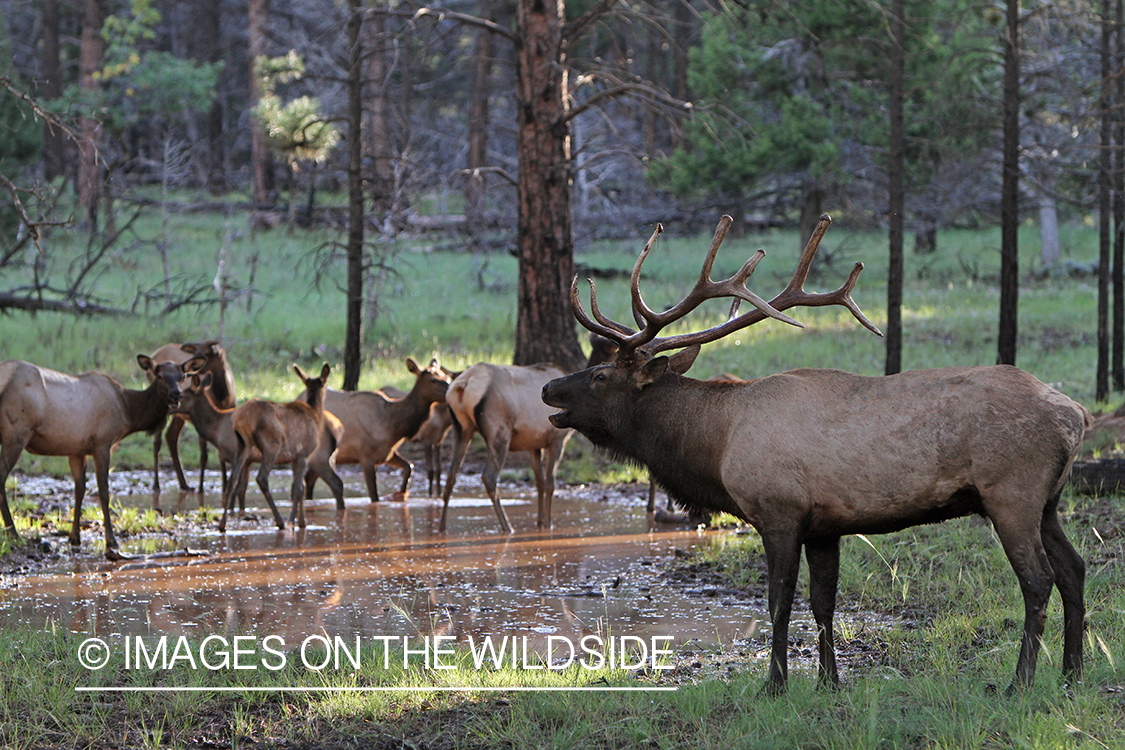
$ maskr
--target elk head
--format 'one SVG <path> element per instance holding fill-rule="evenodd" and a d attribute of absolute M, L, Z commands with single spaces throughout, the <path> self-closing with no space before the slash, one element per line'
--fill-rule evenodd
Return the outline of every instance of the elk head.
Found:
<path fill-rule="evenodd" d="M 747 281 L 765 254 L 759 249 L 732 277 L 718 282 L 710 278 L 717 252 L 731 225 L 732 217 L 722 216 L 696 283 L 685 299 L 660 314 L 650 309 L 641 296 L 639 284 L 642 265 L 663 230 L 659 224 L 634 264 L 630 284 L 632 311 L 638 330 L 607 318 L 598 307 L 594 282 L 590 279 L 590 314 L 586 312 L 580 301 L 576 276 L 572 282 L 570 298 L 575 317 L 586 329 L 617 344 L 617 359 L 552 381 L 543 388 L 542 401 L 561 410 L 550 417 L 556 427 L 577 429 L 598 445 L 614 448 L 615 437 L 621 435 L 621 422 L 630 418 L 631 408 L 644 390 L 670 376 L 680 376 L 691 367 L 702 345 L 771 317 L 798 327 L 804 326 L 781 311 L 798 306 L 811 307 L 841 304 L 864 326 L 881 337 L 879 329 L 869 322 L 850 295 L 864 265 L 857 262 L 843 285 L 831 293 L 809 293 L 803 289 L 813 258 L 831 222 L 829 215 L 822 215 L 800 258 L 791 281 L 783 291 L 768 302 L 747 288 Z M 726 322 L 702 331 L 663 337 L 656 335 L 667 326 L 691 312 L 708 299 L 733 298 Z M 741 302 L 749 302 L 754 308 L 739 314 Z M 668 350 L 681 350 L 671 357 L 657 355 Z"/>

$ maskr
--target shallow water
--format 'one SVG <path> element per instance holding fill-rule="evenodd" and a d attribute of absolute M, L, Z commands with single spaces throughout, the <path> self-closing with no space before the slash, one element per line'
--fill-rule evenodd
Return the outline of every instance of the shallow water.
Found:
<path fill-rule="evenodd" d="M 706 545 L 725 533 L 654 525 L 645 514 L 639 487 L 634 497 L 608 497 L 602 488 L 561 488 L 554 500 L 554 530 L 537 532 L 534 489 L 506 486 L 502 494 L 515 534 L 501 535 L 492 506 L 480 489 L 479 478 L 461 477 L 451 505 L 448 534 L 437 533 L 442 505 L 415 486 L 407 503 L 368 503 L 358 474 L 346 475 L 347 510 L 338 513 L 331 498 L 306 503 L 307 529 L 277 531 L 261 496 L 248 495 L 250 519 L 235 518 L 224 535 L 210 529 L 167 541 L 166 549 L 189 547 L 209 551 L 207 557 L 178 557 L 110 563 L 101 560 L 98 530 L 84 530 L 82 552 L 28 576 L 12 576 L 0 591 L 0 626 L 56 624 L 73 631 L 102 636 L 149 635 L 276 635 L 292 646 L 313 634 L 333 638 L 444 635 L 465 643 L 469 638 L 525 638 L 540 652 L 550 634 L 575 641 L 585 635 L 671 636 L 677 646 L 695 639 L 705 644 L 727 644 L 762 630 L 764 603 L 706 591 L 689 593 L 659 576 L 671 556 Z M 165 492 L 160 501 L 165 512 L 195 508 L 199 501 L 195 495 Z M 152 504 L 152 494 L 118 495 L 121 503 Z M 138 540 L 122 540 L 122 552 L 139 552 Z M 280 471 L 270 485 L 287 488 L 287 478 Z M 215 506 L 219 495 L 208 493 L 203 502 Z M 288 502 L 279 507 L 287 518 Z"/>

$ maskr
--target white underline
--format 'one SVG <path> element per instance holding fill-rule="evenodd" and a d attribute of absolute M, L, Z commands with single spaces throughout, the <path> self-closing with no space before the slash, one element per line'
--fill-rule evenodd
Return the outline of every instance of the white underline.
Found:
<path fill-rule="evenodd" d="M 576 686 L 572 687 L 560 686 L 510 686 L 504 687 L 484 686 L 480 687 L 464 686 L 422 686 L 414 687 L 396 686 L 374 687 L 321 687 L 299 686 L 273 687 L 254 686 L 242 687 L 229 686 L 215 687 L 196 686 L 110 687 L 93 687 L 75 686 L 75 692 L 127 692 L 132 693 L 155 692 L 335 692 L 348 693 L 371 692 L 418 692 L 422 691 L 455 692 L 671 692 L 678 691 L 678 686 L 633 687 L 627 686 Z"/>

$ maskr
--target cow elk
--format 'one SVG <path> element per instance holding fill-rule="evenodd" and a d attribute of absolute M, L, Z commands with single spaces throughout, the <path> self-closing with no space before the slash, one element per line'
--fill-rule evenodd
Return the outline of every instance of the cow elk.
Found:
<path fill-rule="evenodd" d="M 225 531 L 227 514 L 233 504 L 242 473 L 256 451 L 262 455 L 256 480 L 270 508 L 279 529 L 284 529 L 284 523 L 277 509 L 268 485 L 268 475 L 277 463 L 289 463 L 293 470 L 290 522 L 304 528 L 304 488 L 309 456 L 318 448 L 324 420 L 324 387 L 331 369 L 326 362 L 317 378 L 310 377 L 296 364 L 293 369 L 307 389 L 302 399 L 284 404 L 260 399 L 250 400 L 237 407 L 230 416 L 237 443 L 237 450 L 231 465 L 231 473 L 218 530 Z"/>
<path fill-rule="evenodd" d="M 119 441 L 128 435 L 141 431 L 153 432 L 163 428 L 169 412 L 180 396 L 181 366 L 172 362 L 155 363 L 148 355 L 139 354 L 136 361 L 151 379 L 149 386 L 141 391 L 125 388 L 112 378 L 102 373 L 90 373 L 74 376 L 18 360 L 0 362 L 0 512 L 7 535 L 17 536 L 6 496 L 5 482 L 24 449 L 35 455 L 68 457 L 75 488 L 74 520 L 69 537 L 70 545 L 79 546 L 82 502 L 86 491 L 86 457 L 93 456 L 100 504 L 102 509 L 107 559 L 122 559 L 111 525 L 108 476 L 112 451 Z"/>
<path fill-rule="evenodd" d="M 417 433 L 430 414 L 431 405 L 444 402 L 449 384 L 449 374 L 441 368 L 437 359 L 432 359 L 428 367 L 423 368 L 413 358 L 407 357 L 405 366 L 416 379 L 411 391 L 397 399 L 378 391 L 362 391 L 348 392 L 326 389 L 324 409 L 340 418 L 344 431 L 335 459 L 337 465 L 357 464 L 361 466 L 372 503 L 379 500 L 376 472 L 377 465 L 386 464 L 402 470 L 402 482 L 399 490 L 391 495 L 392 500 L 401 501 L 407 498 L 412 466 L 399 450 L 402 444 Z"/>
<path fill-rule="evenodd" d="M 443 507 L 439 530 L 446 531 L 449 504 L 455 482 L 473 435 L 480 431 L 490 455 L 482 479 L 504 533 L 511 533 L 512 529 L 498 496 L 497 481 L 509 451 L 529 451 L 536 486 L 538 503 L 538 527 L 549 529 L 551 525 L 551 510 L 558 466 L 572 431 L 555 427 L 548 418 L 552 411 L 543 404 L 540 394 L 545 383 L 568 373 L 555 364 L 513 366 L 479 363 L 466 369 L 450 384 L 447 401 L 454 420 L 455 445 L 443 497 Z M 591 366 L 610 360 L 616 351 L 616 344 L 604 339 L 592 339 L 593 347 L 587 365 Z"/>
<path fill-rule="evenodd" d="M 212 373 L 210 390 L 212 398 L 219 408 L 230 409 L 236 405 L 234 378 L 223 348 L 218 341 L 209 340 L 203 342 L 182 344 L 172 343 L 164 345 L 150 356 L 154 362 L 170 361 L 184 367 L 192 359 L 203 358 L 198 362 L 193 362 L 191 367 L 201 373 Z M 188 418 L 185 413 L 180 413 L 169 422 L 164 438 L 168 446 L 180 489 L 186 491 L 192 490 L 183 471 L 178 448 L 180 435 Z M 160 493 L 159 458 L 161 446 L 161 432 L 157 431 L 154 436 L 154 469 L 153 492 Z M 199 494 L 204 492 L 204 478 L 208 460 L 208 442 L 199 434 L 200 467 Z"/>
<path fill-rule="evenodd" d="M 802 545 L 810 570 L 810 603 L 818 631 L 819 677 L 827 685 L 839 684 L 832 637 L 841 535 L 889 532 L 970 514 L 988 517 L 1020 584 L 1026 612 L 1013 688 L 1032 684 L 1052 586 L 1061 593 L 1064 618 L 1062 670 L 1071 680 L 1081 678 L 1085 563 L 1064 535 L 1057 512 L 1060 494 L 1091 414 L 1082 406 L 1013 366 L 973 366 L 914 371 L 883 377 L 866 377 L 828 369 L 800 369 L 744 383 L 701 382 L 684 377 L 701 345 L 797 306 L 843 305 L 864 326 L 877 333 L 850 296 L 862 266 L 858 262 L 846 282 L 833 293 L 807 293 L 803 287 L 813 256 L 831 220 L 823 215 L 786 289 L 767 304 L 745 286 L 763 253 L 759 251 L 733 277 L 717 283 L 710 278 L 712 263 L 731 219 L 722 219 L 695 287 L 682 302 L 659 314 L 643 302 L 639 289 L 640 270 L 660 231 L 659 226 L 636 261 L 631 279 L 632 309 L 640 331 L 607 318 L 598 308 L 592 281 L 589 315 L 580 304 L 576 278 L 570 294 L 574 313 L 583 326 L 620 343 L 617 360 L 553 381 L 544 388 L 543 401 L 559 409 L 551 418 L 559 428 L 574 428 L 615 455 L 645 465 L 662 486 L 688 508 L 725 511 L 753 525 L 763 540 L 768 570 L 768 599 L 773 631 L 766 692 L 781 692 L 786 686 L 788 629 Z M 661 337 L 656 334 L 707 299 L 735 297 L 728 321 L 704 331 Z M 756 307 L 738 315 L 741 300 Z"/>
<path fill-rule="evenodd" d="M 232 463 L 238 450 L 238 443 L 232 420 L 235 409 L 221 409 L 213 402 L 211 389 L 213 374 L 209 372 L 190 372 L 186 374 L 179 404 L 173 412 L 189 416 L 199 435 L 215 446 L 224 465 Z M 345 509 L 343 481 L 334 470 L 333 455 L 342 436 L 343 428 L 339 420 L 330 413 L 325 412 L 316 449 L 308 457 L 308 470 L 328 483 L 339 510 Z M 238 483 L 235 493 L 241 510 L 245 510 L 245 494 L 248 482 L 250 463 L 261 463 L 261 453 L 255 449 L 251 453 L 241 475 L 230 480 Z M 224 474 L 223 497 L 228 498 L 228 483 Z"/>

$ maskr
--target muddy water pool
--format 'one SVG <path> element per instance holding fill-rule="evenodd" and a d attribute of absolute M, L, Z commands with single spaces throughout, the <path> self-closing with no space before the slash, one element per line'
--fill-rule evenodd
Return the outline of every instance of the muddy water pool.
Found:
<path fill-rule="evenodd" d="M 157 545 L 204 550 L 207 556 L 162 558 L 113 563 L 101 560 L 100 530 L 84 529 L 82 549 L 28 575 L 8 576 L 0 588 L 0 626 L 58 626 L 103 637 L 133 635 L 205 636 L 238 634 L 275 635 L 294 645 L 313 633 L 331 638 L 444 635 L 465 643 L 470 638 L 526 638 L 540 651 L 550 635 L 576 640 L 587 634 L 672 637 L 675 647 L 690 643 L 725 644 L 763 634 L 764 603 L 714 591 L 688 591 L 661 576 L 671 558 L 712 543 L 730 531 L 702 531 L 653 524 L 644 511 L 641 489 L 629 496 L 598 488 L 561 488 L 554 500 L 554 530 L 537 532 L 534 490 L 524 486 L 506 486 L 502 494 L 515 534 L 501 535 L 491 506 L 475 477 L 461 477 L 451 505 L 448 534 L 437 533 L 442 504 L 415 486 L 407 503 L 368 503 L 359 473 L 345 475 L 347 510 L 338 513 L 330 497 L 307 503 L 308 528 L 278 532 L 260 495 L 248 495 L 249 519 L 235 518 L 225 535 L 203 526 Z M 160 501 L 165 513 L 190 510 L 200 503 L 197 495 L 165 492 Z M 152 505 L 152 494 L 123 492 L 116 488 L 122 504 Z M 122 540 L 122 552 L 141 552 L 139 540 Z M 280 471 L 270 485 L 287 488 L 287 478 Z M 217 505 L 218 493 L 203 495 L 203 503 Z M 287 518 L 288 502 L 279 509 Z"/>

